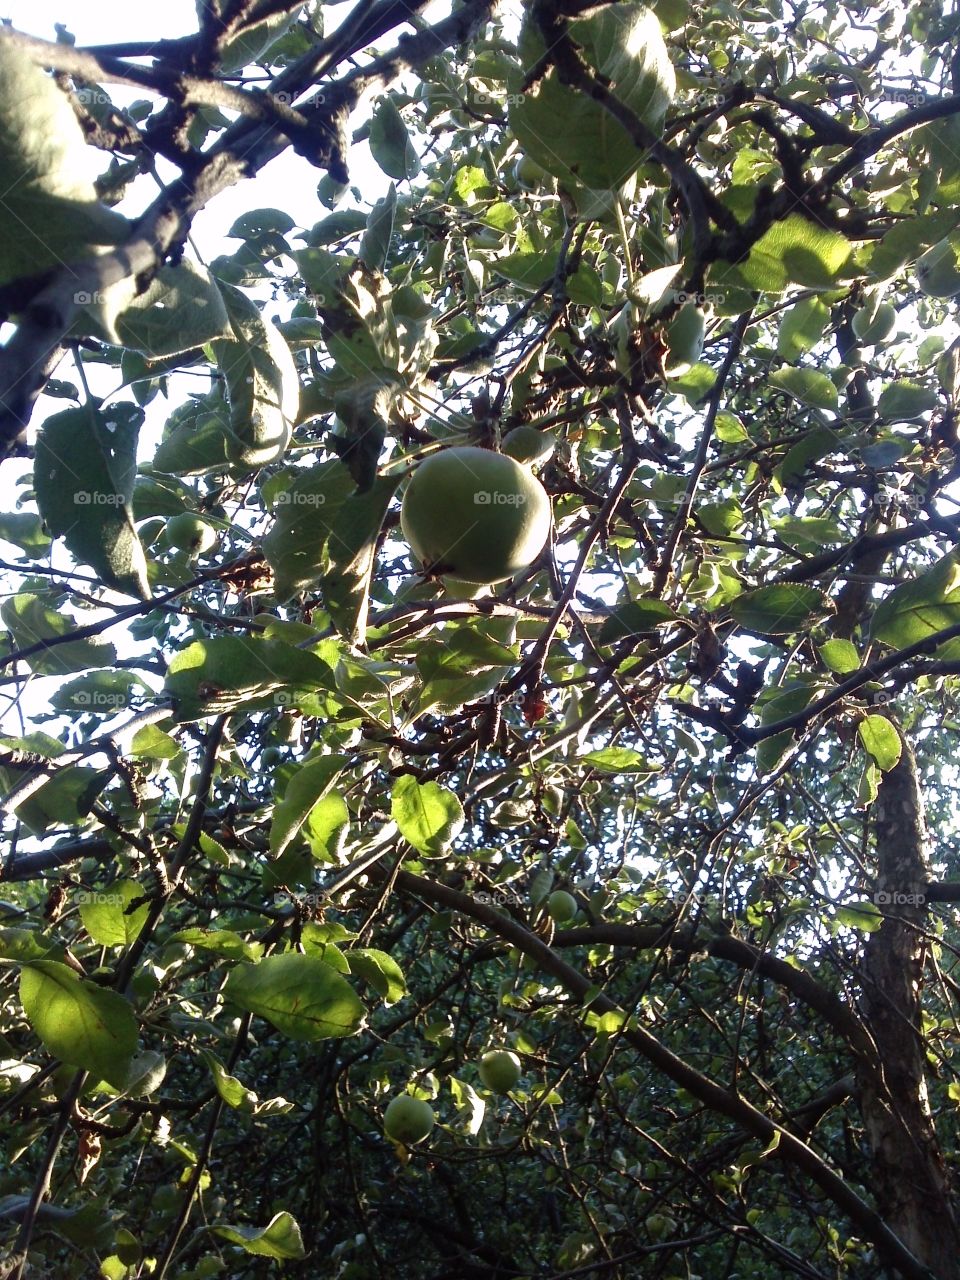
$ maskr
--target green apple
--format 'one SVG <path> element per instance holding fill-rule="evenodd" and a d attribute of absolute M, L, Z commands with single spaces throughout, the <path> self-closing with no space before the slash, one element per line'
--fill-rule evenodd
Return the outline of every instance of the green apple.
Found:
<path fill-rule="evenodd" d="M 507 1094 L 515 1087 L 521 1076 L 522 1068 L 519 1057 L 511 1051 L 496 1048 L 484 1054 L 478 1065 L 478 1073 L 484 1086 L 493 1092 L 500 1094 Z"/>
<path fill-rule="evenodd" d="M 195 556 L 208 552 L 217 544 L 217 533 L 213 527 L 198 516 L 184 511 L 168 520 L 166 527 L 166 537 L 171 546 Z"/>
<path fill-rule="evenodd" d="M 542 430 L 530 424 L 521 424 L 507 433 L 502 442 L 502 452 L 523 465 L 538 466 L 547 463 L 553 455 L 556 445 L 556 436 L 551 432 Z"/>
<path fill-rule="evenodd" d="M 563 923 L 573 919 L 578 909 L 576 900 L 569 892 L 562 890 L 557 890 L 549 895 L 546 906 L 549 915 L 556 923 Z"/>
<path fill-rule="evenodd" d="M 701 359 L 705 335 L 705 317 L 703 311 L 693 303 L 686 303 L 665 325 L 665 337 L 668 353 L 664 361 L 664 371 L 668 377 L 682 377 Z"/>
<path fill-rule="evenodd" d="M 518 158 L 513 167 L 513 176 L 518 187 L 528 191 L 553 190 L 556 186 L 556 179 L 542 166 L 530 157 L 523 155 Z"/>
<path fill-rule="evenodd" d="M 532 473 L 509 456 L 470 446 L 448 447 L 419 464 L 406 488 L 401 508 L 401 529 L 414 552 L 431 574 L 448 574 L 467 582 L 489 584 L 504 581 L 526 568 L 540 555 L 551 528 L 550 502 L 545 490 Z"/>
<path fill-rule="evenodd" d="M 921 256 L 916 262 L 916 275 L 918 286 L 925 295 L 935 298 L 951 298 L 960 292 L 960 275 L 957 253 L 949 239 L 944 238 Z"/>
<path fill-rule="evenodd" d="M 384 1114 L 384 1132 L 393 1141 L 409 1147 L 424 1140 L 431 1133 L 435 1120 L 434 1111 L 428 1103 L 409 1094 L 404 1093 L 395 1097 L 388 1105 Z"/>
<path fill-rule="evenodd" d="M 895 307 L 890 302 L 878 302 L 872 300 L 859 309 L 854 315 L 851 322 L 853 331 L 859 342 L 865 346 L 877 345 L 888 337 L 896 324 L 897 314 Z"/>

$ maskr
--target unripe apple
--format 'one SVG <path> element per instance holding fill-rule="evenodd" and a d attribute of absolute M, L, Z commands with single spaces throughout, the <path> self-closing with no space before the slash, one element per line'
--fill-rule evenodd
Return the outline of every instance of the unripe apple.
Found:
<path fill-rule="evenodd" d="M 507 433 L 502 442 L 502 452 L 525 466 L 539 466 L 545 464 L 552 458 L 556 445 L 556 438 L 552 432 L 542 430 L 530 424 L 521 424 Z"/>
<path fill-rule="evenodd" d="M 922 255 L 916 262 L 916 274 L 918 286 L 925 295 L 935 298 L 948 298 L 960 293 L 960 273 L 956 251 L 950 241 L 945 238 Z"/>
<path fill-rule="evenodd" d="M 426 459 L 417 468 L 407 486 L 401 509 L 401 530 L 414 552 L 433 574 L 449 574 L 468 582 L 490 584 L 506 580 L 530 565 L 542 551 L 550 529 L 550 502 L 545 490 L 529 470 L 507 456 L 471 446 L 448 448 Z"/>
<path fill-rule="evenodd" d="M 576 900 L 569 892 L 562 890 L 557 890 L 550 894 L 547 900 L 547 911 L 552 920 L 558 923 L 563 923 L 573 919 L 578 909 Z"/>
<path fill-rule="evenodd" d="M 431 1133 L 435 1120 L 434 1111 L 428 1103 L 409 1094 L 404 1093 L 395 1097 L 388 1105 L 384 1114 L 384 1132 L 393 1141 L 409 1147 L 424 1140 Z"/>
<path fill-rule="evenodd" d="M 539 164 L 529 156 L 523 155 L 518 158 L 514 165 L 513 174 L 516 183 L 520 188 L 528 191 L 553 190 L 556 186 L 556 179 Z"/>
<path fill-rule="evenodd" d="M 194 556 L 210 551 L 217 543 L 217 531 L 198 516 L 184 511 L 168 520 L 166 526 L 166 537 L 171 546 L 189 553 Z"/>
<path fill-rule="evenodd" d="M 487 1051 L 478 1064 L 478 1071 L 482 1084 L 494 1093 L 507 1094 L 515 1087 L 522 1073 L 522 1067 L 519 1057 L 511 1051 L 500 1049 Z"/>
<path fill-rule="evenodd" d="M 682 377 L 700 360 L 703 350 L 705 331 L 705 317 L 703 311 L 693 303 L 686 303 L 665 325 L 665 337 L 668 353 L 664 361 L 664 371 L 668 377 Z"/>
<path fill-rule="evenodd" d="M 889 336 L 896 323 L 897 315 L 895 307 L 889 302 L 870 302 L 855 313 L 851 322 L 853 331 L 859 342 L 865 346 L 877 345 Z"/>

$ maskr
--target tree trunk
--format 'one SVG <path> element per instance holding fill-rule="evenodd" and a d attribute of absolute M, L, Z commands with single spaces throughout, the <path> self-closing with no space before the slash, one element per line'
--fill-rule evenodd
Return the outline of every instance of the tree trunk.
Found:
<path fill-rule="evenodd" d="M 938 1280 L 960 1280 L 960 1237 L 952 1190 L 931 1115 L 926 1087 L 920 994 L 927 918 L 926 887 L 929 875 L 923 805 L 913 752 L 901 733 L 904 748 L 899 763 L 883 776 L 874 810 L 877 863 L 876 900 L 885 918 L 881 928 L 868 936 L 862 968 L 862 1016 L 876 1046 L 876 1063 L 862 1065 L 858 1073 L 859 1101 L 871 1154 L 873 1192 L 880 1214 L 918 1259 L 927 1264 Z"/>

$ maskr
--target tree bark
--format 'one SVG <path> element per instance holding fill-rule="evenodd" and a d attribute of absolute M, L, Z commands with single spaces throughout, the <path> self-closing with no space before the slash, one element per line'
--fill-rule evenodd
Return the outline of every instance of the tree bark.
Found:
<path fill-rule="evenodd" d="M 921 984 L 928 910 L 927 891 L 929 876 L 923 803 L 912 749 L 901 732 L 903 747 L 900 762 L 883 776 L 874 810 L 877 869 L 875 898 L 885 919 L 881 928 L 868 936 L 862 967 L 861 1013 L 876 1047 L 875 1070 L 863 1062 L 858 1071 L 858 1098 L 871 1154 L 872 1174 L 871 1191 L 886 1223 L 939 1280 L 960 1280 L 960 1239 L 954 1197 L 930 1111 L 926 1085 L 926 1062 L 922 1030 Z"/>

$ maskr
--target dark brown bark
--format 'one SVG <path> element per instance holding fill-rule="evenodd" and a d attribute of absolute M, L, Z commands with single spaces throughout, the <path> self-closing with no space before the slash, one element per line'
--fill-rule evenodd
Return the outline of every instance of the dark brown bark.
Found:
<path fill-rule="evenodd" d="M 920 993 L 928 906 L 926 896 L 929 875 L 923 805 L 913 752 L 904 738 L 901 761 L 884 775 L 874 812 L 877 865 L 876 896 L 885 918 L 882 927 L 867 939 L 862 970 L 862 1016 L 876 1046 L 877 1073 L 862 1065 L 858 1071 L 858 1093 L 872 1164 L 871 1188 L 877 1207 L 889 1227 L 940 1280 L 960 1280 L 960 1239 L 953 1191 L 941 1153 L 928 1102 Z"/>

